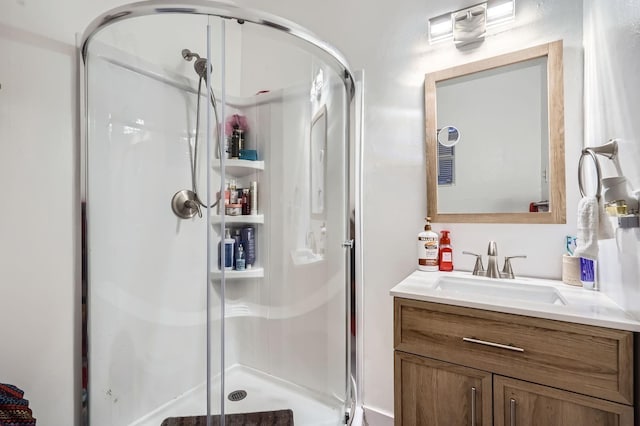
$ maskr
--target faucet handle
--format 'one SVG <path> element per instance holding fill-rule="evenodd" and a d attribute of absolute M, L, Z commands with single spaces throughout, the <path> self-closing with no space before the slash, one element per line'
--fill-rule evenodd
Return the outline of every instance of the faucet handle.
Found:
<path fill-rule="evenodd" d="M 476 256 L 476 260 L 473 272 L 471 273 L 474 275 L 483 276 L 485 272 L 485 270 L 482 261 L 482 255 L 466 251 L 463 251 L 462 254 Z"/>
<path fill-rule="evenodd" d="M 511 256 L 505 257 L 504 265 L 502 270 L 500 273 L 501 278 L 503 278 L 514 279 L 515 277 L 511 264 L 511 259 L 516 258 L 527 258 L 527 256 L 525 255 L 518 255 L 514 256 Z"/>

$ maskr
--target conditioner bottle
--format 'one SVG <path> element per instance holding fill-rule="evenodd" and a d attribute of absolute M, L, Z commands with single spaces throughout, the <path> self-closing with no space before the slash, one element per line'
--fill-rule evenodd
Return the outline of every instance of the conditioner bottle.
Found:
<path fill-rule="evenodd" d="M 453 271 L 453 249 L 450 243 L 449 235 L 450 231 L 446 230 L 441 231 L 442 236 L 440 240 L 439 251 L 439 271 Z"/>
<path fill-rule="evenodd" d="M 418 242 L 417 246 L 418 258 L 418 269 L 422 271 L 438 271 L 438 255 L 439 257 L 438 245 L 439 239 L 438 234 L 431 230 L 430 217 L 426 217 L 426 224 L 423 232 L 418 233 Z"/>

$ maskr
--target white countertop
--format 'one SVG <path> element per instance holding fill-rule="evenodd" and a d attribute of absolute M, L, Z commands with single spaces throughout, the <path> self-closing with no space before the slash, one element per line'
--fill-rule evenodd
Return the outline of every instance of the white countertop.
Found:
<path fill-rule="evenodd" d="M 569 322 L 623 330 L 640 332 L 640 322 L 622 309 L 603 293 L 565 284 L 560 281 L 532 278 L 518 278 L 514 280 L 494 279 L 472 276 L 471 272 L 429 272 L 415 271 L 389 291 L 391 296 L 459 306 Z M 529 289 L 532 293 L 551 292 L 562 297 L 554 303 L 528 300 L 518 293 L 518 298 L 501 291 L 516 288 L 517 292 L 521 284 L 524 296 Z M 462 282 L 462 287 L 479 284 L 479 291 L 468 292 L 454 287 L 448 289 L 440 284 L 446 280 Z M 549 291 L 549 287 L 554 288 L 556 292 Z"/>

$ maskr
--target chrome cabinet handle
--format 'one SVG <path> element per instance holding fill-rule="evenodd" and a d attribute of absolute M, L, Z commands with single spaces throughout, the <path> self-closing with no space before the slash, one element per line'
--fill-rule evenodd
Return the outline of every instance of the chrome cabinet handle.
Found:
<path fill-rule="evenodd" d="M 516 347 L 512 345 L 507 345 L 486 341 L 473 338 L 465 337 L 462 340 L 465 342 L 473 343 L 478 344 L 505 349 L 517 352 L 524 352 L 523 348 Z"/>
<path fill-rule="evenodd" d="M 471 391 L 471 426 L 476 426 L 476 388 L 472 386 Z"/>
<path fill-rule="evenodd" d="M 510 426 L 516 426 L 516 418 L 515 420 L 516 412 L 516 400 L 512 398 L 510 400 Z"/>

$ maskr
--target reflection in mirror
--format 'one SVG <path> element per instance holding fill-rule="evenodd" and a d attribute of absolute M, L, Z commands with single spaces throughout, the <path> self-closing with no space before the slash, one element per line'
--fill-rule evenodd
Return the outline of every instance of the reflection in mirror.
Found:
<path fill-rule="evenodd" d="M 438 212 L 443 213 L 510 213 L 527 212 L 531 203 L 537 203 L 548 198 L 548 145 L 546 56 L 450 79 L 436 83 L 437 115 L 437 124 L 453 122 L 465 131 L 465 142 L 457 145 L 454 158 L 457 172 L 455 185 L 439 186 L 438 191 Z M 483 114 L 488 100 L 491 100 L 490 114 Z M 477 161 L 481 161 L 484 172 L 478 174 Z"/>
<path fill-rule="evenodd" d="M 562 42 L 559 41 L 428 74 L 425 80 L 426 109 L 428 213 L 438 222 L 551 223 L 565 223 L 564 186 L 564 131 L 562 73 Z M 451 122 L 456 126 L 443 126 Z"/>
<path fill-rule="evenodd" d="M 456 127 L 452 126 L 447 126 L 438 130 L 437 138 L 439 143 L 445 147 L 452 147 L 458 143 L 460 139 L 460 132 Z"/>

